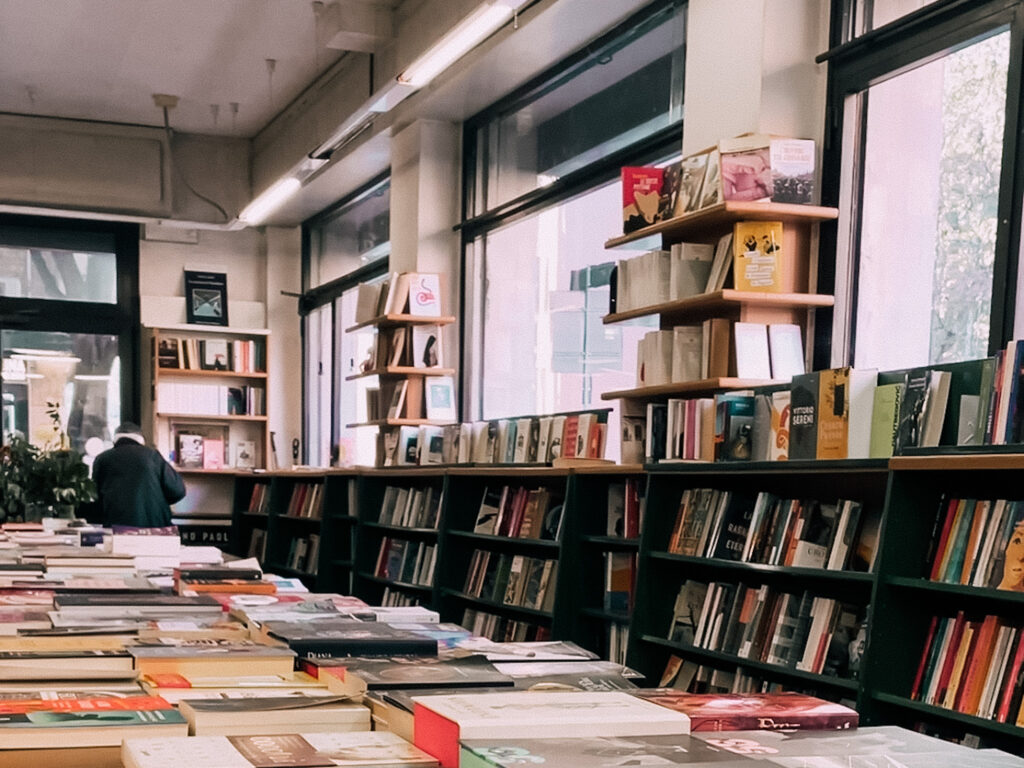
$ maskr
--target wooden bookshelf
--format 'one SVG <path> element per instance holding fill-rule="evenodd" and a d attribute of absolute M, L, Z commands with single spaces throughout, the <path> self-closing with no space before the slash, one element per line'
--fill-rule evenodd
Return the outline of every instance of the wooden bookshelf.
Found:
<path fill-rule="evenodd" d="M 736 315 L 739 320 L 752 322 L 767 309 L 773 310 L 770 314 L 772 321 L 777 317 L 779 309 L 801 310 L 809 308 L 830 307 L 834 305 L 834 297 L 829 295 L 804 293 L 774 293 L 739 291 L 732 289 L 724 289 L 719 291 L 635 309 L 609 314 L 603 317 L 603 324 L 614 324 L 642 317 L 657 315 L 674 324 L 683 324 L 711 317 Z"/>
<path fill-rule="evenodd" d="M 350 381 L 373 376 L 392 376 L 397 377 L 420 376 L 424 377 L 454 375 L 455 368 L 399 366 L 388 366 L 384 368 L 371 370 L 348 376 L 344 380 Z"/>
<path fill-rule="evenodd" d="M 700 210 L 660 222 L 624 235 L 614 237 L 606 241 L 605 248 L 614 248 L 625 245 L 659 234 L 674 242 L 705 239 L 708 232 L 716 232 L 728 227 L 738 220 L 781 221 L 785 224 L 801 224 L 833 220 L 838 218 L 838 209 L 826 207 L 785 203 L 726 201 Z"/>
<path fill-rule="evenodd" d="M 602 400 L 629 399 L 655 400 L 673 396 L 705 396 L 728 390 L 745 389 L 783 383 L 769 380 L 751 379 L 744 379 L 733 377 L 721 377 L 694 381 L 681 382 L 622 390 L 617 390 L 601 393 Z"/>
<path fill-rule="evenodd" d="M 447 325 L 455 322 L 455 317 L 450 315 L 434 316 L 421 316 L 405 314 L 387 314 L 364 321 L 345 328 L 345 332 L 352 332 L 368 327 L 395 327 L 405 325 Z"/>

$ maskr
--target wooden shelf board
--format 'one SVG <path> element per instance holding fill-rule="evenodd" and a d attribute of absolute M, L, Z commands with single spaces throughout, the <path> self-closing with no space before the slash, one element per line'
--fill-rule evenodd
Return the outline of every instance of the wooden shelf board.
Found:
<path fill-rule="evenodd" d="M 382 369 L 376 369 L 347 376 L 344 380 L 349 381 L 374 376 L 414 377 L 415 376 L 425 377 L 444 376 L 450 376 L 455 374 L 455 369 L 451 368 L 431 367 L 433 368 L 406 366 L 388 366 Z"/>
<path fill-rule="evenodd" d="M 418 527 L 409 527 L 373 522 L 365 522 L 361 524 L 364 528 L 396 533 L 407 533 L 418 537 L 429 536 L 436 536 L 438 533 L 437 529 Z"/>
<path fill-rule="evenodd" d="M 916 701 L 900 696 L 874 690 L 870 695 L 876 701 L 895 706 L 930 717 L 957 723 L 972 729 L 983 730 L 991 733 L 1020 738 L 1024 733 L 1021 728 L 1011 723 L 1003 723 Z"/>
<path fill-rule="evenodd" d="M 506 476 L 517 477 L 567 477 L 570 473 L 570 468 L 557 468 L 544 465 L 519 465 L 509 464 L 507 465 L 493 465 L 470 467 L 463 467 L 453 466 L 448 469 L 448 475 L 459 476 L 502 477 Z"/>
<path fill-rule="evenodd" d="M 241 415 L 233 414 L 229 415 L 219 414 L 199 414 L 159 412 L 155 415 L 159 418 L 165 418 L 181 420 L 202 421 L 206 422 L 211 421 L 239 421 L 266 422 L 269 418 L 264 415 Z"/>
<path fill-rule="evenodd" d="M 170 324 L 156 326 L 148 325 L 144 326 L 151 330 L 162 332 L 166 331 L 195 333 L 201 335 L 224 335 L 247 336 L 270 336 L 270 330 L 265 328 L 261 329 L 248 329 L 225 326 L 194 324 Z"/>
<path fill-rule="evenodd" d="M 832 570 L 791 566 L 770 565 L 733 561 L 716 558 L 691 556 L 659 551 L 654 551 L 649 554 L 651 559 L 713 569 L 733 571 L 739 573 L 775 575 L 819 581 L 841 582 L 870 586 L 875 578 L 872 574 L 858 571 Z"/>
<path fill-rule="evenodd" d="M 479 605 L 497 611 L 517 613 L 545 621 L 550 621 L 552 617 L 551 612 L 526 607 L 511 605 L 480 597 L 476 597 L 454 589 L 442 589 L 443 594 L 449 597 Z"/>
<path fill-rule="evenodd" d="M 354 428 L 376 426 L 376 427 L 387 426 L 446 426 L 455 422 L 439 420 L 434 420 L 423 418 L 388 418 L 367 422 L 346 424 L 346 428 Z"/>
<path fill-rule="evenodd" d="M 589 466 L 571 466 L 567 467 L 576 475 L 642 475 L 644 470 L 643 465 L 637 464 L 609 464 L 611 465 Z"/>
<path fill-rule="evenodd" d="M 674 474 L 733 474 L 740 475 L 769 474 L 813 474 L 817 473 L 840 474 L 857 474 L 861 473 L 884 474 L 888 473 L 888 459 L 823 459 L 811 460 L 749 462 L 705 462 L 697 461 L 675 462 L 662 462 L 649 465 L 644 469 L 652 476 L 662 476 Z"/>
<path fill-rule="evenodd" d="M 285 520 L 298 523 L 316 524 L 318 527 L 322 522 L 322 518 L 318 517 L 304 517 L 293 515 L 281 514 L 274 517 L 280 520 Z"/>
<path fill-rule="evenodd" d="M 723 665 L 738 666 L 764 673 L 771 676 L 800 680 L 824 687 L 855 691 L 860 687 L 857 681 L 835 677 L 835 676 L 813 673 L 782 666 L 749 659 L 734 655 L 708 650 L 650 635 L 642 635 L 641 640 L 647 643 L 657 645 L 681 654 L 697 657 Z"/>
<path fill-rule="evenodd" d="M 891 471 L 926 470 L 958 470 L 962 471 L 979 470 L 1024 470 L 1024 453 L 981 453 L 972 454 L 917 456 L 902 456 L 894 457 L 889 460 L 889 467 Z"/>
<path fill-rule="evenodd" d="M 239 471 L 233 468 L 212 469 L 194 468 L 187 468 L 174 465 L 174 469 L 180 474 L 189 476 L 194 475 L 229 476 L 239 476 Z"/>
<path fill-rule="evenodd" d="M 405 582 L 393 580 L 373 575 L 363 572 L 358 572 L 356 577 L 369 581 L 391 587 L 410 591 L 414 591 L 430 593 L 433 589 L 432 587 L 413 584 Z"/>
<path fill-rule="evenodd" d="M 722 390 L 751 388 L 776 384 L 788 384 L 788 381 L 782 381 L 758 379 L 745 379 L 734 377 L 719 377 L 700 380 L 674 383 L 606 392 L 601 394 L 601 400 L 630 399 L 654 399 L 674 395 L 685 395 L 712 394 Z"/>
<path fill-rule="evenodd" d="M 257 379 L 264 380 L 268 378 L 267 372 L 240 372 L 229 370 L 204 370 L 169 368 L 158 368 L 156 377 L 159 378 L 165 376 L 196 378 L 207 378 L 211 377 L 220 378 L 234 378 Z"/>
<path fill-rule="evenodd" d="M 1008 590 L 1002 590 L 933 581 L 921 578 L 893 577 L 887 577 L 884 582 L 891 586 L 953 597 L 960 599 L 970 599 L 996 601 L 1019 605 L 1024 605 L 1024 593 Z"/>
<path fill-rule="evenodd" d="M 680 240 L 688 236 L 706 236 L 716 233 L 722 234 L 725 228 L 740 220 L 781 221 L 785 224 L 822 222 L 838 218 L 838 210 L 834 208 L 795 204 L 734 201 L 726 201 L 716 205 L 654 224 L 624 235 L 606 240 L 605 248 L 609 249 L 624 245 L 655 235 L 663 235 Z"/>
<path fill-rule="evenodd" d="M 433 317 L 402 314 L 389 314 L 370 319 L 345 328 L 345 332 L 352 332 L 367 327 L 390 327 L 402 325 L 446 325 L 455 322 L 455 316 L 446 315 Z"/>
<path fill-rule="evenodd" d="M 739 291 L 731 288 L 718 291 L 654 305 L 608 314 L 603 317 L 604 324 L 612 324 L 646 316 L 659 315 L 706 317 L 720 315 L 736 310 L 745 305 L 752 306 L 783 308 L 805 308 L 830 307 L 834 305 L 834 297 L 830 295 L 799 293 L 774 293 Z"/>

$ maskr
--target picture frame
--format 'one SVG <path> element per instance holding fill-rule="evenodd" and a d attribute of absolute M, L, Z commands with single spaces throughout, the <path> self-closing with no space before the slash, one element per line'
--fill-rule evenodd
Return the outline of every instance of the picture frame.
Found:
<path fill-rule="evenodd" d="M 186 316 L 188 324 L 228 326 L 228 303 L 226 281 L 226 273 L 189 271 L 185 269 L 184 276 L 185 286 Z"/>

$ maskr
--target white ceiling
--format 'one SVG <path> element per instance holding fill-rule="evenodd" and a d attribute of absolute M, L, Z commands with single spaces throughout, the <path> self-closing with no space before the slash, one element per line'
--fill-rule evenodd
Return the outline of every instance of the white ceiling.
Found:
<path fill-rule="evenodd" d="M 170 124 L 176 131 L 251 137 L 344 53 L 314 44 L 319 31 L 311 0 L 0 0 L 0 112 L 27 114 L 148 125 L 162 125 L 162 113 L 153 104 L 152 93 L 179 95 L 180 103 L 170 114 Z M 394 9 L 402 0 L 344 0 Z M 276 60 L 272 77 L 268 74 L 267 58 Z M 232 115 L 231 102 L 238 103 L 237 115 Z"/>

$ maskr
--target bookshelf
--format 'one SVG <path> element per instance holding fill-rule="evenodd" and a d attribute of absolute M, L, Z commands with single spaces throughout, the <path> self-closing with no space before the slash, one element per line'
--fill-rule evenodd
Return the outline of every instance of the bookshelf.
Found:
<path fill-rule="evenodd" d="M 166 457 L 171 457 L 175 466 L 195 477 L 202 473 L 218 474 L 228 470 L 266 467 L 270 447 L 267 408 L 268 375 L 266 371 L 269 331 L 258 330 L 184 325 L 145 328 L 150 352 L 145 413 L 155 446 Z M 212 445 L 216 451 L 206 455 Z"/>
<path fill-rule="evenodd" d="M 420 604 L 430 607 L 436 604 L 436 574 L 439 557 L 439 530 L 442 522 L 445 491 L 445 473 L 441 470 L 426 468 L 389 471 L 363 470 L 356 484 L 358 531 L 353 574 L 353 593 L 371 604 L 398 605 Z"/>
<path fill-rule="evenodd" d="M 1017 685 L 1017 676 L 1005 672 L 1013 657 L 1000 656 L 995 647 L 973 648 L 985 642 L 981 630 L 987 616 L 1017 627 L 1024 598 L 1024 592 L 994 588 L 984 580 L 976 586 L 956 582 L 972 579 L 949 577 L 950 581 L 933 580 L 933 564 L 950 500 L 1021 500 L 1019 478 L 1024 466 L 1024 455 L 1017 453 L 898 457 L 891 459 L 889 508 L 895 513 L 888 516 L 879 557 L 879 571 L 872 622 L 881 630 L 872 632 L 864 671 L 862 711 L 870 723 L 923 724 L 939 735 L 959 739 L 968 734 L 982 738 L 986 744 L 1018 753 L 1024 744 L 1024 729 L 1015 725 L 1018 707 L 1000 707 L 1005 692 Z M 942 631 L 931 623 L 953 619 L 961 612 L 966 623 L 975 622 L 977 638 L 966 658 L 966 670 L 976 676 L 974 702 L 970 702 L 971 675 L 956 676 L 955 668 L 948 673 L 948 687 L 959 684 L 966 696 L 954 698 L 954 703 L 928 698 L 929 668 L 941 671 L 942 653 L 926 666 L 918 683 L 922 655 L 936 644 L 932 638 Z M 982 566 L 991 561 L 995 579 L 1000 562 L 992 553 L 982 559 L 983 527 L 972 559 L 971 539 L 966 542 L 964 561 L 968 568 L 975 559 Z M 994 687 L 994 702 L 990 699 L 989 712 L 984 711 L 976 693 L 986 690 L 978 681 Z M 975 507 L 975 518 L 984 521 L 980 506 Z M 993 667 L 994 679 L 989 681 L 986 673 Z M 1011 691 L 1007 702 L 1018 704 Z M 1006 722 L 999 716 L 1002 708 Z"/>
<path fill-rule="evenodd" d="M 712 349 L 728 347 L 728 361 L 722 357 L 712 374 L 728 373 L 707 378 L 644 386 L 601 393 L 602 399 L 642 402 L 663 400 L 675 396 L 703 396 L 727 390 L 743 389 L 770 384 L 770 379 L 737 378 L 733 326 L 736 322 L 768 324 L 794 324 L 800 327 L 805 348 L 815 309 L 832 307 L 834 297 L 810 292 L 816 227 L 820 222 L 836 219 L 837 209 L 805 205 L 727 201 L 705 209 L 664 221 L 606 242 L 606 248 L 616 248 L 658 235 L 665 250 L 677 243 L 716 243 L 740 221 L 779 221 L 783 222 L 781 267 L 779 275 L 780 292 L 742 291 L 728 288 L 675 300 L 613 312 L 602 318 L 605 325 L 656 315 L 661 331 L 683 325 L 692 325 L 719 318 L 727 320 L 730 339 L 727 346 L 711 340 Z M 705 329 L 704 334 L 721 332 Z"/>
<path fill-rule="evenodd" d="M 765 594 L 815 597 L 854 607 L 859 621 L 871 621 L 872 591 L 877 578 L 866 563 L 851 564 L 840 570 L 738 561 L 721 556 L 689 555 L 669 551 L 684 491 L 705 488 L 750 495 L 763 492 L 781 499 L 815 499 L 825 504 L 847 499 L 861 503 L 860 526 L 882 523 L 888 474 L 886 461 L 871 460 L 733 464 L 695 464 L 648 468 L 644 520 L 640 544 L 634 614 L 631 618 L 628 663 L 646 675 L 656 685 L 672 656 L 727 676 L 738 673 L 831 698 L 856 699 L 862 685 L 851 669 L 798 669 L 795 656 L 790 662 L 771 661 L 767 646 L 775 625 L 773 621 L 749 651 L 720 634 L 693 632 L 673 636 L 676 596 L 686 584 L 705 585 L 728 585 L 734 595 L 743 595 L 741 589 L 764 590 Z M 727 592 L 722 592 L 722 627 L 728 628 Z M 698 605 L 703 609 L 704 599 L 699 591 Z M 720 608 L 711 604 L 712 615 Z"/>
<path fill-rule="evenodd" d="M 552 468 L 492 468 L 451 468 L 447 473 L 445 521 L 439 553 L 439 607 L 443 620 L 456 622 L 493 639 L 538 639 L 567 637 L 567 628 L 561 624 L 560 606 L 572 584 L 562 573 L 570 469 Z M 490 512 L 488 525 L 482 524 L 481 506 L 486 497 Z"/>

